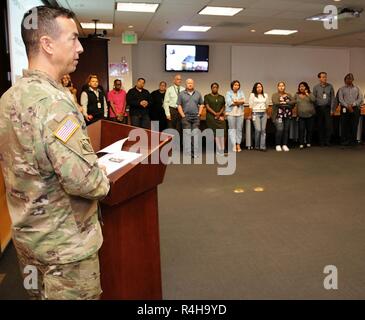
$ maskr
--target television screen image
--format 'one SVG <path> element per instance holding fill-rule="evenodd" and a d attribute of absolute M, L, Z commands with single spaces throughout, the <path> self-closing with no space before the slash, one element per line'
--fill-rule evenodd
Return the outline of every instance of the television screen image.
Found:
<path fill-rule="evenodd" d="M 205 45 L 166 45 L 165 48 L 166 60 L 165 69 L 166 71 L 193 72 L 209 72 L 209 46 Z"/>

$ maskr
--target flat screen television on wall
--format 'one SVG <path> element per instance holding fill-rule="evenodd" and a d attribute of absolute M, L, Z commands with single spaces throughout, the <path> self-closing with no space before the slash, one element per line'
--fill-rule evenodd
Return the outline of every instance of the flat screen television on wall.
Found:
<path fill-rule="evenodd" d="M 170 72 L 209 72 L 209 45 L 185 45 L 165 44 L 165 71 Z"/>

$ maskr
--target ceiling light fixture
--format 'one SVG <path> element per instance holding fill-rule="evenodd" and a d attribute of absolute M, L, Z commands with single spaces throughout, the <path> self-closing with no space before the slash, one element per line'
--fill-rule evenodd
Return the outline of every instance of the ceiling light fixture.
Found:
<path fill-rule="evenodd" d="M 237 14 L 243 10 L 243 8 L 223 7 L 207 6 L 198 13 L 201 15 L 207 15 L 226 16 L 233 16 Z"/>
<path fill-rule="evenodd" d="M 180 28 L 178 31 L 187 32 L 206 32 L 212 28 L 209 26 L 185 26 L 185 25 L 181 27 Z"/>
<path fill-rule="evenodd" d="M 107 23 L 97 23 L 96 28 L 96 29 L 101 30 L 112 30 L 113 28 L 113 24 Z M 95 23 L 90 23 L 82 22 L 81 25 L 83 29 L 95 29 Z"/>
<path fill-rule="evenodd" d="M 278 29 L 275 29 L 265 32 L 265 35 L 283 35 L 287 36 L 298 32 L 298 30 L 284 30 Z"/>
<path fill-rule="evenodd" d="M 149 3 L 123 3 L 119 2 L 118 4 L 117 2 L 117 11 L 130 12 L 135 12 L 152 13 L 156 12 L 156 11 L 159 6 L 159 4 Z"/>

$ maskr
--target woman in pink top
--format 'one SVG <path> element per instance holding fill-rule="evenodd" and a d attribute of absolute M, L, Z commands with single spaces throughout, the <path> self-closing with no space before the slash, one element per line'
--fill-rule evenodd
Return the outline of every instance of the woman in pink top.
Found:
<path fill-rule="evenodd" d="M 114 81 L 114 89 L 109 92 L 108 95 L 108 100 L 110 103 L 110 110 L 109 114 L 110 116 L 110 120 L 123 123 L 123 124 L 127 124 L 128 122 L 128 115 L 126 111 L 126 94 L 125 90 L 122 89 L 122 84 L 121 80 L 118 79 Z"/>

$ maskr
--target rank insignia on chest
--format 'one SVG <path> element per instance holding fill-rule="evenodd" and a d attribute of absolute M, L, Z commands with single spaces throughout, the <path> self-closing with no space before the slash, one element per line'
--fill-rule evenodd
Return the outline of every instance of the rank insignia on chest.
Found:
<path fill-rule="evenodd" d="M 77 121 L 71 118 L 72 117 L 67 117 L 58 128 L 53 132 L 56 137 L 64 143 L 68 143 L 67 142 L 80 127 L 80 126 Z"/>

